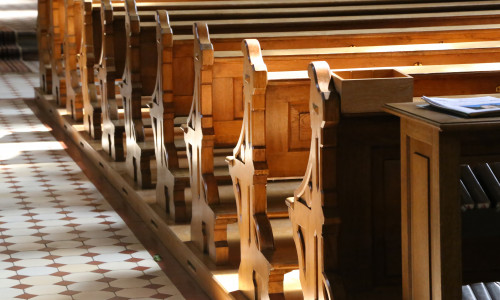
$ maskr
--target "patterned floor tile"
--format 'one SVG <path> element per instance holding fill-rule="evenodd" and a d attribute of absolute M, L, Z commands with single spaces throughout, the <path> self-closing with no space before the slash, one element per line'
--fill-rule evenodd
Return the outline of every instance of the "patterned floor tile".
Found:
<path fill-rule="evenodd" d="M 61 281 L 61 277 L 55 276 L 45 275 L 47 276 L 32 276 L 21 279 L 19 281 L 23 284 L 34 286 L 37 285 L 51 285 Z"/>
<path fill-rule="evenodd" d="M 49 285 L 37 284 L 37 285 L 30 287 L 26 288 L 24 292 L 35 295 L 43 295 L 58 294 L 62 292 L 66 291 L 66 287 L 57 285 Z"/>
<path fill-rule="evenodd" d="M 92 185 L 78 167 L 62 150 L 61 144 L 55 141 L 37 121 L 23 102 L 18 100 L 0 100 L 0 122 L 3 126 L 0 135 L 0 146 L 10 147 L 9 155 L 0 155 L 0 189 L 1 204 L 0 209 L 0 294 L 7 299 L 76 299 L 172 299 L 172 295 L 182 296 L 160 269 L 122 220 Z M 11 84 L 18 84 L 21 80 L 0 75 L 0 83 L 7 81 Z"/>
<path fill-rule="evenodd" d="M 72 298 L 71 296 L 59 294 L 49 294 L 47 295 L 37 296 L 30 299 L 31 300 L 71 300 Z"/>
<path fill-rule="evenodd" d="M 0 154 L 0 253 L 0 299 L 66 300 L 143 299 L 184 299 L 168 277 L 162 272 L 149 254 L 75 163 L 66 153 L 62 144 L 53 138 L 48 127 L 44 125 L 35 117 L 30 109 L 20 98 L 33 98 L 35 86 L 39 85 L 38 62 L 34 62 L 29 66 L 33 73 L 0 73 Z M 0 25 L 35 29 L 36 0 L 1 0 L 0 5 Z M 17 12 L 8 14 L 11 9 Z"/>

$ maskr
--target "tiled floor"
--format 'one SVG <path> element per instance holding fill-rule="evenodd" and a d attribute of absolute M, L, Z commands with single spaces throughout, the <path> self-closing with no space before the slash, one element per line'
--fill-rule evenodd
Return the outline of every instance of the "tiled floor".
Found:
<path fill-rule="evenodd" d="M 34 98 L 34 87 L 39 85 L 39 77 L 38 73 L 29 73 L 0 73 L 0 99 L 32 98 Z"/>
<path fill-rule="evenodd" d="M 44 125 L 33 113 L 30 99 L 34 98 L 34 87 L 39 85 L 38 61 L 0 60 L 0 300 L 21 299 L 47 299 L 51 300 L 68 299 L 94 300 L 107 299 L 208 299 L 201 290 L 158 241 L 154 235 L 150 235 L 146 227 L 128 206 L 117 200 L 116 193 L 103 179 L 91 176 L 98 189 L 92 184 L 79 167 L 84 167 L 86 174 L 92 173 L 89 166 L 63 135 L 58 136 L 59 142 L 54 138 L 49 127 Z M 37 0 L 0 0 L 0 31 L 36 32 Z M 148 248 L 148 252 L 118 214 L 105 199 L 103 195 L 107 198 L 132 227 Z M 158 254 L 160 267 L 149 253 Z M 21 63 L 25 68 L 15 68 Z M 70 159 L 69 152 L 76 161 Z M 5 70 L 14 70 L 10 74 Z"/>
<path fill-rule="evenodd" d="M 48 299 L 52 300 L 63 299 L 185 299 L 179 291 L 103 197 L 64 150 L 64 144 L 55 140 L 46 126 L 42 125 L 21 97 L 33 97 L 33 87 L 37 82 L 37 74 L 0 74 L 0 256 L 0 299 Z"/>

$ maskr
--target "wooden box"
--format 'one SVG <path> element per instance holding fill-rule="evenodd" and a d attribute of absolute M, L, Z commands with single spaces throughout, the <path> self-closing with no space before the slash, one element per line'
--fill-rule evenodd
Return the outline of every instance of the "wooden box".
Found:
<path fill-rule="evenodd" d="M 340 95 L 341 99 L 341 113 L 365 113 L 382 112 L 381 107 L 386 103 L 390 103 L 411 102 L 413 95 L 413 77 L 400 72 L 394 69 L 375 69 L 371 70 L 350 70 L 334 72 L 332 75 L 336 89 Z"/>

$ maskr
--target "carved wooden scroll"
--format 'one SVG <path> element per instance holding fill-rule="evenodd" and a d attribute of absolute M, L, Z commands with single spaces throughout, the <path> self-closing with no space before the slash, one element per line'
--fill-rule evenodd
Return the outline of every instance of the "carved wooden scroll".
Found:
<path fill-rule="evenodd" d="M 81 84 L 81 80 L 79 70 L 77 53 L 80 52 L 83 22 L 82 17 L 82 5 L 81 0 L 64 0 L 65 15 L 65 24 L 63 48 L 64 56 L 64 70 L 66 86 L 66 109 L 75 121 L 82 121 L 83 115 L 83 104 Z"/>
<path fill-rule="evenodd" d="M 154 147 L 153 143 L 148 143 L 145 133 L 145 126 L 144 121 L 149 122 L 149 117 L 143 120 L 141 111 L 143 95 L 152 95 L 157 73 L 157 65 L 158 59 L 152 54 L 156 48 L 156 26 L 142 26 L 134 0 L 125 0 L 126 16 L 125 24 L 127 41 L 125 67 L 122 81 L 120 84 L 120 91 L 123 99 L 126 140 L 127 153 L 126 154 L 126 161 L 127 171 L 142 188 L 152 188 L 152 184 L 150 164 L 154 154 Z"/>
<path fill-rule="evenodd" d="M 63 57 L 62 46 L 64 38 L 65 11 L 64 8 L 64 0 L 54 0 L 50 1 L 51 5 L 50 16 L 51 18 L 49 34 L 50 46 L 51 70 L 52 78 L 52 93 L 54 96 L 57 104 L 61 107 L 65 107 L 66 101 L 66 87 L 65 76 L 63 68 Z"/>
<path fill-rule="evenodd" d="M 37 37 L 39 57 L 40 89 L 45 93 L 49 95 L 52 91 L 51 58 L 50 57 L 50 36 L 49 36 L 51 17 L 51 5 L 49 0 L 39 0 L 38 3 L 37 32 Z"/>
<path fill-rule="evenodd" d="M 236 217 L 232 209 L 224 209 L 219 197 L 217 178 L 214 173 L 214 146 L 215 134 L 213 124 L 212 101 L 212 87 L 211 82 L 213 69 L 214 51 L 209 39 L 207 27 L 194 24 L 193 29 L 195 36 L 194 56 L 195 72 L 195 81 L 192 106 L 185 129 L 184 127 L 190 175 L 190 183 L 192 194 L 191 240 L 204 252 L 208 254 L 218 264 L 228 263 L 229 250 L 227 239 L 227 224 L 236 222 Z"/>
<path fill-rule="evenodd" d="M 123 52 L 125 39 L 125 30 L 124 19 L 114 19 L 113 14 L 113 9 L 110 0 L 101 0 L 101 28 L 102 32 L 101 45 L 101 54 L 99 64 L 97 67 L 101 100 L 102 118 L 102 142 L 103 150 L 109 154 L 115 161 L 122 161 L 125 159 L 124 154 L 124 144 L 123 135 L 125 130 L 124 125 L 124 121 L 119 116 L 118 111 L 119 103 L 115 89 L 115 81 L 120 78 L 123 73 L 122 57 L 119 51 Z"/>
<path fill-rule="evenodd" d="M 156 198 L 157 203 L 177 222 L 184 222 L 188 220 L 188 214 L 185 200 L 184 191 L 189 185 L 189 174 L 183 177 L 179 167 L 179 161 L 178 150 L 174 142 L 176 138 L 174 120 L 175 116 L 175 112 L 173 92 L 173 35 L 169 20 L 167 11 L 159 10 L 156 16 L 156 27 L 157 55 L 158 56 L 156 86 L 152 98 L 150 112 L 155 144 L 156 163 L 157 169 Z"/>
<path fill-rule="evenodd" d="M 84 124 L 85 129 L 93 139 L 101 139 L 102 134 L 101 119 L 101 105 L 98 96 L 94 68 L 100 53 L 100 40 L 94 37 L 94 26 L 97 33 L 101 33 L 100 21 L 95 14 L 92 8 L 92 0 L 84 0 L 82 3 L 83 21 L 82 40 L 80 51 L 80 59 L 79 64 L 81 73 L 82 95 L 83 100 Z"/>
<path fill-rule="evenodd" d="M 309 107 L 312 132 L 310 152 L 308 166 L 302 183 L 295 193 L 294 197 L 288 198 L 289 216 L 293 226 L 293 235 L 298 255 L 300 278 L 304 299 L 344 299 L 343 289 L 337 275 L 338 267 L 337 235 L 340 224 L 339 211 L 337 200 L 335 153 L 337 148 L 336 129 L 340 115 L 340 100 L 338 95 L 333 89 L 329 65 L 325 62 L 313 62 L 309 67 L 309 75 L 311 82 L 310 102 Z"/>

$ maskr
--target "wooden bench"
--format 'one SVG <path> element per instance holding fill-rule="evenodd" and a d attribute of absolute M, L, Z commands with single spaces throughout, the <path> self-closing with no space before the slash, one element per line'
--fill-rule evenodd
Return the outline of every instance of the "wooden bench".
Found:
<path fill-rule="evenodd" d="M 109 114 L 104 115 L 105 132 L 103 140 L 109 149 L 118 142 L 125 127 L 127 152 L 126 159 L 128 172 L 141 188 L 149 188 L 153 186 L 150 166 L 151 160 L 155 154 L 154 149 L 154 144 L 145 139 L 145 123 L 149 123 L 149 119 L 143 121 L 141 111 L 143 95 L 151 95 L 156 81 L 156 58 L 149 54 L 156 49 L 155 23 L 145 22 L 139 22 L 139 15 L 134 1 L 125 1 L 126 13 L 126 38 L 127 52 L 125 58 L 123 81 L 120 86 L 121 95 L 124 103 L 125 118 L 122 125 L 120 120 L 111 119 Z M 104 102 L 105 111 L 110 112 L 105 99 Z M 111 127 L 115 135 L 111 136 L 107 129 Z M 132 62 L 142 62 L 140 66 Z M 111 90 L 111 86 L 107 86 L 108 91 Z M 112 83 L 108 78 L 108 85 Z M 143 13 L 142 17 L 147 16 Z"/>
<path fill-rule="evenodd" d="M 245 40 L 242 47 L 244 54 L 244 110 L 243 123 L 239 140 L 233 151 L 233 156 L 227 158 L 237 205 L 237 215 L 240 234 L 241 260 L 239 271 L 239 288 L 250 299 L 261 299 L 282 294 L 284 274 L 298 267 L 296 254 L 290 251 L 290 239 L 275 238 L 268 212 L 272 202 L 280 201 L 283 206 L 285 197 L 300 181 L 291 179 L 299 177 L 305 172 L 308 151 L 299 145 L 292 144 L 290 139 L 300 139 L 301 135 L 307 140 L 311 135 L 307 128 L 302 128 L 299 114 L 293 115 L 293 109 L 299 109 L 307 103 L 303 96 L 308 93 L 309 83 L 306 78 L 294 76 L 288 72 L 272 77 L 263 61 L 259 43 L 255 40 Z M 272 185 L 283 184 L 277 192 L 272 190 Z"/>
<path fill-rule="evenodd" d="M 108 149 L 121 135 L 123 125 L 125 129 L 127 153 L 126 158 L 128 174 L 143 188 L 149 188 L 153 186 L 150 166 L 154 153 L 154 144 L 145 139 L 145 124 L 149 119 L 143 121 L 141 111 L 143 95 L 152 95 L 156 76 L 156 59 L 149 53 L 156 48 L 155 23 L 145 22 L 139 22 L 139 13 L 134 1 L 125 1 L 126 15 L 125 23 L 127 43 L 123 79 L 120 88 L 121 94 L 124 104 L 125 118 L 121 126 L 120 120 L 110 120 L 109 115 L 104 115 L 105 132 L 104 143 L 108 143 Z M 112 126 L 108 124 L 113 124 L 114 138 L 105 130 Z M 248 16 L 254 16 L 255 12 L 249 12 Z M 218 17 L 225 17 L 221 13 L 217 12 Z M 105 100 L 103 106 L 109 111 Z M 140 66 L 133 62 L 142 62 Z M 274 14 L 281 13 L 277 10 Z M 142 14 L 142 18 L 148 14 Z M 262 13 L 259 9 L 258 13 Z M 108 90 L 112 88 L 108 86 Z"/>
<path fill-rule="evenodd" d="M 199 124 L 208 118 L 207 126 L 214 129 L 206 130 L 206 134 L 201 134 L 199 129 L 197 135 L 186 136 L 186 143 L 193 145 L 201 145 L 204 140 L 213 138 L 215 143 L 219 145 L 230 145 L 235 143 L 239 136 L 244 105 L 241 98 L 242 82 L 240 73 L 243 69 L 240 52 L 214 51 L 215 46 L 211 43 L 208 34 L 207 27 L 200 23 L 195 23 L 194 29 L 195 35 L 195 89 L 193 107 L 205 112 L 201 114 L 191 115 L 194 123 Z M 305 68 L 309 62 L 319 56 L 338 66 L 361 66 L 365 65 L 380 66 L 389 66 L 395 64 L 405 65 L 422 64 L 426 65 L 446 61 L 477 62 L 498 61 L 489 53 L 496 53 L 499 42 L 491 42 L 492 48 L 488 49 L 488 42 L 470 43 L 439 44 L 359 47 L 355 48 L 304 49 L 290 50 L 267 50 L 263 52 L 270 70 L 276 71 L 291 70 Z M 212 200 L 197 201 L 195 196 L 192 203 L 193 217 L 192 222 L 192 237 L 200 246 L 205 239 L 200 224 L 205 223 L 204 232 L 212 233 L 215 229 L 211 226 L 215 221 L 208 222 L 208 216 L 219 218 L 214 210 L 208 205 Z M 199 158 L 192 156 L 191 168 L 195 164 L 202 164 L 206 160 L 213 161 L 215 155 L 204 155 Z M 208 246 L 211 257 L 216 261 L 221 261 L 217 258 L 215 242 L 209 239 Z M 310 145 L 308 139 L 293 139 L 291 142 L 306 148 Z M 203 180 L 199 177 L 191 177 L 191 184 L 195 186 L 204 186 Z M 231 208 L 230 204 L 225 204 L 225 216 L 232 210 L 234 213 L 236 208 L 234 202 Z M 300 108 L 294 107 L 293 113 L 300 114 L 308 111 L 306 106 Z M 164 127 L 164 133 L 170 130 L 171 141 L 174 135 L 173 126 L 169 129 Z M 275 168 L 276 160 L 268 161 Z M 198 190 L 192 190 L 193 195 L 198 195 Z M 173 142 L 168 149 L 173 152 Z M 156 188 L 161 192 L 163 185 Z M 175 203 L 184 208 L 185 204 Z M 171 114 L 169 123 L 174 120 Z M 208 197 L 201 193 L 200 198 Z M 385 42 L 380 40 L 381 45 Z"/>
<path fill-rule="evenodd" d="M 79 52 L 80 44 L 81 22 L 77 19 L 81 18 L 80 8 L 85 5 L 85 1 L 77 0 L 73 4 L 72 0 L 64 2 L 66 10 L 57 10 L 57 2 L 54 6 L 54 13 L 65 19 L 68 26 L 53 26 L 60 31 L 61 39 L 54 37 L 52 45 L 53 57 L 51 69 L 57 69 L 54 92 L 58 92 L 55 96 L 61 105 L 65 105 L 68 92 L 70 102 L 66 104 L 69 112 L 77 120 L 81 120 L 83 114 L 82 107 L 89 107 L 88 111 L 92 111 L 92 107 L 81 102 L 87 99 L 87 95 L 82 95 L 80 86 L 77 82 L 89 82 L 88 78 L 82 78 L 78 75 L 76 61 L 72 53 Z M 254 9 L 253 13 L 261 17 L 285 15 L 294 16 L 298 13 L 302 16 L 311 15 L 330 15 L 347 14 L 354 9 L 348 6 L 323 9 L 312 8 L 307 11 L 300 9 L 296 12 L 285 12 L 278 10 L 272 10 L 274 6 L 282 7 L 286 5 L 282 2 L 277 4 L 267 3 L 266 6 L 272 8 L 259 11 Z M 437 4 L 433 5 L 425 4 L 415 7 L 421 11 L 425 11 L 431 8 L 435 11 L 442 10 L 451 11 L 469 9 L 496 9 L 495 3 L 484 1 L 479 4 L 464 2 L 456 4 Z M 373 6 L 369 13 L 376 13 L 382 11 L 406 12 L 410 8 L 403 6 L 408 4 L 385 6 Z M 172 9 L 195 9 L 194 5 L 167 4 L 159 2 L 157 7 Z M 179 11 L 179 14 L 173 14 L 173 18 L 183 19 L 192 17 L 190 11 Z M 92 120 L 98 118 L 91 115 L 85 117 L 85 122 L 89 130 L 93 127 Z M 70 42 L 63 42 L 65 35 L 71 40 L 76 33 L 76 43 Z M 206 1 L 206 9 L 220 6 Z M 215 18 L 229 18 L 224 13 L 218 12 Z M 68 48 L 62 52 L 69 54 L 63 56 L 59 52 L 58 47 Z M 198 18 L 210 18 L 210 13 L 200 14 Z M 62 60 L 66 60 L 66 64 L 70 70 L 63 70 Z M 256 7 L 258 3 L 252 6 L 247 3 L 243 3 L 242 7 Z M 336 5 L 347 5 L 353 3 L 348 1 L 344 3 L 336 3 Z M 292 7 L 306 4 L 292 3 Z M 83 51 L 82 60 L 88 62 Z M 86 103 L 97 103 L 93 98 Z M 324 1 L 322 4 L 317 3 L 313 5 L 327 5 Z M 91 132 L 91 136 L 96 136 L 96 132 Z M 147 4 L 140 8 L 148 9 Z M 86 36 L 85 41 L 93 40 Z M 48 71 L 42 69 L 42 74 Z M 234 8 L 238 4 L 233 4 Z M 235 14 L 233 10 L 230 14 Z M 190 30 L 190 25 L 186 28 Z M 55 31 L 53 35 L 58 35 Z M 76 18 L 74 22 L 72 17 Z"/>
<path fill-rule="evenodd" d="M 175 116 L 186 116 L 191 105 L 194 82 L 194 74 L 189 71 L 193 63 L 193 57 L 192 36 L 182 35 L 174 35 L 168 39 L 162 50 L 163 56 L 171 59 L 158 65 L 160 69 L 157 74 L 164 73 L 163 78 L 157 77 L 157 88 L 163 86 L 162 90 L 155 90 L 158 100 L 153 102 L 151 112 L 153 123 L 158 122 L 160 136 L 155 135 L 157 154 L 157 198 L 160 204 L 167 207 L 169 214 L 179 221 L 186 220 L 188 217 L 181 187 L 176 188 L 172 181 L 186 182 L 188 174 L 179 170 L 177 150 L 174 146 L 174 127 L 164 124 L 173 124 Z M 312 43 L 322 46 L 356 46 L 384 44 L 394 44 L 432 42 L 455 42 L 485 40 L 494 40 L 500 38 L 498 29 L 498 25 L 476 26 L 452 26 L 425 28 L 377 29 L 313 32 L 298 33 L 294 32 L 272 33 L 255 33 L 251 35 L 261 38 L 263 49 L 285 48 L 289 47 L 302 48 L 307 47 Z M 214 49 L 233 50 L 239 44 L 239 40 L 249 34 L 211 34 Z M 235 81 L 234 89 L 235 93 L 242 85 L 241 79 Z M 170 144 L 167 150 L 160 150 L 166 148 L 161 142 Z M 170 165 L 174 171 L 168 171 L 167 160 Z M 181 145 L 179 151 L 183 152 L 185 147 Z M 173 176 L 172 172 L 176 172 L 180 177 Z M 169 24 L 163 27 L 171 30 Z M 234 136 L 237 137 L 238 133 L 236 129 Z M 163 153 L 160 160 L 158 153 Z M 242 109 L 238 116 L 242 117 Z M 165 109 L 168 105 L 169 114 Z M 235 69 L 234 74 L 240 74 Z M 167 75 L 169 71 L 173 75 Z M 165 158 L 167 151 L 169 155 Z M 174 189 L 177 196 L 173 194 Z"/>
<path fill-rule="evenodd" d="M 89 116 L 84 118 L 87 120 L 91 119 L 90 120 L 96 119 L 98 118 L 93 116 Z M 183 27 L 184 25 L 185 24 L 190 24 L 190 22 L 186 23 L 187 22 L 181 22 Z M 233 28 L 233 31 L 235 26 L 231 26 L 223 25 L 229 28 Z M 90 108 L 87 110 L 86 108 L 86 111 L 92 112 L 94 110 Z M 86 127 L 89 129 L 93 127 L 91 124 L 90 124 L 90 125 Z M 114 154 L 111 155 L 113 156 L 111 157 L 116 158 L 116 155 Z M 174 28 L 176 25 L 174 24 L 170 27 Z M 105 145 L 103 146 L 107 149 L 108 148 L 110 148 Z M 224 31 L 230 30 L 228 29 L 224 29 Z M 118 75 L 119 74 L 122 72 L 118 71 Z M 96 134 L 91 134 L 94 136 L 96 136 Z M 104 141 L 105 144 L 109 142 Z M 85 108 L 86 107 L 88 106 L 84 104 Z M 289 26 L 288 22 L 286 26 Z M 97 102 L 93 101 L 91 102 L 95 103 Z M 270 27 L 266 25 L 265 27 Z M 260 21 L 256 22 L 259 23 L 260 23 Z M 112 140 L 111 143 L 113 144 Z M 114 148 L 114 146 L 111 147 Z M 105 73 L 107 72 L 102 72 Z M 107 52 L 109 52 L 108 50 Z M 122 157 L 121 159 L 123 159 Z"/>
<path fill-rule="evenodd" d="M 103 89 L 102 97 L 104 104 L 103 106 L 106 113 L 103 118 L 104 129 L 105 133 L 102 139 L 104 149 L 108 151 L 116 160 L 123 160 L 123 148 L 121 139 L 123 135 L 123 127 L 127 121 L 121 121 L 118 119 L 113 119 L 112 115 L 118 116 L 118 114 L 110 111 L 116 106 L 114 99 L 109 99 L 113 104 L 108 105 L 108 97 L 111 97 L 112 89 L 111 84 L 115 82 L 109 79 L 103 80 L 104 76 L 112 76 L 113 72 L 106 72 L 106 67 L 101 65 L 101 70 L 99 71 L 103 85 L 109 85 Z M 132 177 L 137 180 L 142 188 L 152 186 L 151 177 L 150 162 L 153 150 L 152 144 L 149 144 L 140 138 L 142 147 L 137 146 L 138 144 L 132 136 L 132 134 L 127 134 L 127 140 L 131 142 L 127 146 L 130 151 L 127 159 L 129 167 L 128 170 Z M 136 7 L 132 8 L 133 4 L 130 1 L 126 3 L 126 7 L 130 7 L 127 11 L 127 15 L 132 11 L 137 14 L 138 13 Z M 132 85 L 131 80 L 122 84 L 125 88 L 123 90 L 131 91 L 132 87 L 126 85 Z M 109 41 L 113 41 L 110 34 L 102 38 L 107 40 L 102 45 L 106 45 Z M 150 86 L 154 81 L 150 80 L 144 80 L 143 84 L 149 82 Z M 143 132 L 144 128 L 136 128 L 135 132 Z M 253 16 L 254 12 L 248 12 L 249 16 Z M 146 23 L 145 28 L 152 27 Z M 152 72 L 147 72 L 143 74 L 155 74 Z M 143 91 L 145 96 L 149 93 L 147 91 Z M 141 160 L 142 167 L 137 166 Z M 110 62 L 110 56 L 105 59 Z M 153 63 L 143 65 L 152 66 Z M 89 116 L 86 120 L 93 120 Z M 147 45 L 156 45 L 151 42 Z M 105 47 L 103 47 L 103 53 L 105 53 Z M 107 56 L 101 55 L 101 59 Z M 135 165 L 130 161 L 136 161 Z M 117 59 L 112 60 L 117 63 Z M 142 153 L 147 154 L 142 157 Z M 108 25 L 112 22 L 106 22 Z M 147 17 L 147 14 L 142 15 Z M 130 97 L 124 99 L 130 99 Z M 93 111 L 91 108 L 89 111 Z"/>
<path fill-rule="evenodd" d="M 157 73 L 157 64 L 162 58 L 150 54 L 157 49 L 157 44 L 156 39 L 159 33 L 156 32 L 156 23 L 140 22 L 134 2 L 125 0 L 126 10 L 126 34 L 127 44 L 126 57 L 123 76 L 123 80 L 120 85 L 120 93 L 123 99 L 124 113 L 124 124 L 126 136 L 126 169 L 129 174 L 137 183 L 141 188 L 153 188 L 150 168 L 151 160 L 155 155 L 154 143 L 147 141 L 145 131 L 147 127 L 151 127 L 146 122 L 150 123 L 150 118 L 143 118 L 142 114 L 143 100 L 143 95 L 152 95 L 155 88 Z M 151 98 L 147 96 L 146 101 L 150 102 Z M 164 39 L 163 35 L 159 39 Z"/>
<path fill-rule="evenodd" d="M 294 11 L 286 11 L 275 9 L 286 7 L 296 10 L 301 7 L 305 7 L 310 11 L 306 12 L 301 8 L 300 15 L 313 14 L 332 14 L 339 11 L 346 13 L 352 12 L 353 8 L 346 5 L 361 4 L 376 4 L 375 11 L 388 9 L 379 5 L 386 3 L 404 3 L 409 1 L 383 1 L 379 3 L 374 1 L 323 1 L 293 1 L 289 2 L 271 1 L 256 1 L 248 2 L 242 1 L 230 2 L 226 1 L 182 2 L 159 2 L 155 3 L 139 2 L 137 7 L 139 11 L 149 9 L 154 5 L 155 9 L 166 9 L 170 11 L 172 20 L 193 18 L 189 10 L 199 10 L 220 9 L 216 12 L 208 11 L 204 14 L 198 11 L 196 19 L 212 18 L 228 18 L 228 14 L 232 16 L 239 11 L 227 9 L 232 8 L 240 9 L 260 7 L 262 9 L 251 11 L 255 15 L 274 15 L 285 14 L 289 16 L 294 15 Z M 95 20 L 100 6 L 91 4 L 90 0 L 82 1 L 86 24 L 82 34 L 82 39 L 86 41 L 86 46 L 81 49 L 80 58 L 82 62 L 80 68 L 90 68 L 84 64 L 93 61 L 100 53 L 100 48 L 95 33 L 101 31 L 100 23 Z M 92 137 L 99 139 L 101 134 L 99 124 L 94 124 L 93 119 L 100 119 L 100 111 L 99 102 L 93 92 L 85 93 L 81 96 L 77 88 L 75 97 L 70 98 L 71 103 L 68 107 L 79 107 L 78 111 L 74 111 L 74 115 L 81 115 L 80 107 L 84 106 L 84 124 L 86 129 Z M 81 81 L 82 85 L 93 86 L 93 78 L 89 78 L 88 72 L 81 72 L 81 79 L 71 79 L 75 81 Z M 113 11 L 123 12 L 124 8 L 123 3 L 109 2 L 113 4 Z M 465 9 L 469 8 L 471 3 L 463 2 L 455 10 Z M 391 9 L 399 12 L 404 11 L 404 7 L 395 6 Z M 487 2 L 480 9 L 486 9 L 491 7 L 491 3 Z M 317 11 L 319 6 L 324 9 L 329 7 L 330 11 Z M 151 13 L 145 12 L 142 17 L 151 18 Z M 439 4 L 445 9 L 449 9 L 450 4 Z M 425 3 L 423 9 L 433 7 Z M 77 102 L 81 102 L 79 98 L 83 97 L 83 103 L 75 103 L 75 98 Z M 93 110 L 97 111 L 94 117 Z M 359 6 L 354 9 L 359 10 Z M 476 9 L 480 7 L 475 5 Z M 246 14 L 251 12 L 247 10 Z M 261 7 L 269 7 L 264 9 Z"/>
<path fill-rule="evenodd" d="M 75 39 L 75 41 L 68 42 L 64 41 L 61 46 L 68 55 L 64 55 L 65 65 L 65 82 L 71 83 L 66 87 L 68 100 L 67 108 L 75 120 L 81 121 L 83 114 L 83 107 L 86 107 L 85 111 L 89 111 L 84 121 L 85 126 L 91 135 L 96 138 L 100 138 L 100 125 L 94 129 L 94 125 L 93 119 L 97 119 L 100 115 L 94 116 L 92 112 L 95 109 L 99 110 L 97 95 L 92 91 L 95 89 L 94 85 L 93 74 L 88 73 L 88 68 L 94 65 L 88 66 L 99 55 L 100 45 L 93 44 L 94 38 L 96 41 L 95 33 L 100 31 L 100 22 L 96 22 L 95 18 L 99 13 L 100 5 L 94 4 L 92 0 L 78 1 L 69 0 L 65 2 L 66 19 L 65 34 L 65 39 Z M 149 1 L 148 3 L 140 2 L 138 8 L 143 9 L 150 8 L 152 4 L 160 8 L 172 10 L 176 10 L 183 9 L 185 14 L 189 13 L 185 9 L 197 10 L 202 9 L 227 8 L 227 6 L 234 7 L 257 7 L 259 3 L 232 3 L 226 1 L 200 2 L 154 2 Z M 114 11 L 124 11 L 125 9 L 122 2 L 115 1 L 105 2 L 104 6 L 113 3 Z M 278 2 L 272 1 L 260 3 L 263 6 L 287 6 L 285 2 Z M 291 6 L 304 6 L 306 2 L 300 1 L 296 1 Z M 81 89 L 84 85 L 90 88 L 90 92 L 82 94 Z M 48 53 L 48 47 L 40 47 L 42 53 Z M 75 60 L 76 58 L 75 52 L 79 54 L 82 63 Z M 326 1 L 317 1 L 316 5 L 323 3 L 322 5 L 326 5 Z M 181 13 L 177 18 L 187 19 Z M 43 65 L 44 70 L 49 71 L 50 69 Z M 77 72 L 78 68 L 82 70 L 81 75 Z M 84 41 L 83 45 L 85 49 L 81 49 L 82 43 L 79 41 Z M 47 84 L 44 79 L 42 86 Z M 83 17 L 84 23 L 79 20 Z M 59 86 L 58 90 L 64 89 Z M 77 83 L 81 82 L 81 86 Z M 76 33 L 76 40 L 74 37 Z"/>
<path fill-rule="evenodd" d="M 357 70 L 348 77 L 350 71 L 330 70 L 327 64 L 314 63 L 310 66 L 311 90 L 310 116 L 313 135 L 307 173 L 301 186 L 288 202 L 300 267 L 302 287 L 305 297 L 333 298 L 342 296 L 344 289 L 352 294 L 358 287 L 361 291 L 370 278 L 384 279 L 388 274 L 375 269 L 397 270 L 386 262 L 373 261 L 372 257 L 390 259 L 391 255 L 398 257 L 399 191 L 399 167 L 397 149 L 399 124 L 393 120 L 383 125 L 382 119 L 391 120 L 388 116 L 370 116 L 365 113 L 374 113 L 373 109 L 380 111 L 380 102 L 390 99 L 391 95 L 383 94 L 384 88 L 374 93 L 373 85 L 345 90 L 338 77 L 368 80 L 371 70 Z M 484 64 L 484 68 L 478 67 L 473 65 L 462 65 L 407 67 L 395 68 L 400 72 L 414 77 L 414 96 L 425 94 L 450 94 L 454 91 L 495 92 L 498 76 L 498 65 Z M 366 99 L 367 94 L 378 106 L 364 105 L 359 102 L 347 110 L 348 100 Z M 394 227 L 392 247 L 397 249 L 390 249 L 390 227 Z M 478 86 L 482 76 L 487 84 Z M 376 251 L 378 243 L 386 252 Z M 433 78 L 437 84 L 427 85 Z M 366 266 L 372 266 L 372 271 L 367 271 Z M 377 222 L 375 218 L 380 218 L 384 223 Z M 355 95 L 347 97 L 350 90 Z M 379 144 L 369 144 L 371 140 Z M 489 80 L 492 75 L 497 79 Z M 359 76 L 353 74 L 360 71 Z M 380 245 L 380 241 L 388 243 Z"/>
<path fill-rule="evenodd" d="M 377 227 L 379 221 L 387 218 L 388 227 L 399 219 L 393 217 L 394 196 L 391 190 L 398 190 L 396 180 L 387 180 L 390 176 L 398 174 L 398 122 L 390 116 L 380 114 L 380 103 L 389 99 L 383 89 L 398 85 L 399 101 L 412 101 L 412 87 L 403 76 L 391 72 L 381 75 L 390 81 L 379 81 L 381 95 L 373 94 L 373 85 L 366 94 L 360 89 L 367 88 L 360 85 L 356 89 L 364 101 L 369 94 L 371 102 L 364 105 L 352 95 L 344 98 L 338 94 L 328 64 L 315 62 L 308 68 L 311 82 L 309 110 L 312 133 L 308 167 L 301 185 L 295 192 L 295 196 L 287 200 L 299 262 L 299 268 L 303 294 L 305 298 L 328 299 L 345 299 L 347 294 L 353 296 L 352 290 L 368 292 L 363 296 L 372 299 L 379 299 L 369 294 L 370 286 L 369 282 L 378 275 L 384 280 L 392 269 L 391 262 L 398 266 L 400 262 L 389 261 L 381 266 L 372 257 L 376 252 L 377 238 L 388 239 L 388 244 L 377 245 L 383 247 L 387 253 L 382 253 L 384 258 L 393 253 L 391 247 L 391 232 Z M 387 288 L 384 294 L 385 299 L 398 299 L 397 287 L 395 292 Z M 371 210 L 383 205 L 388 211 L 377 211 L 377 215 L 372 215 Z M 348 264 L 352 264 L 353 272 L 341 273 Z M 356 93 L 346 85 L 342 93 Z M 378 284 L 386 285 L 387 281 L 381 280 Z M 354 272 L 359 276 L 353 283 Z M 355 117 L 356 112 L 366 114 Z"/>

